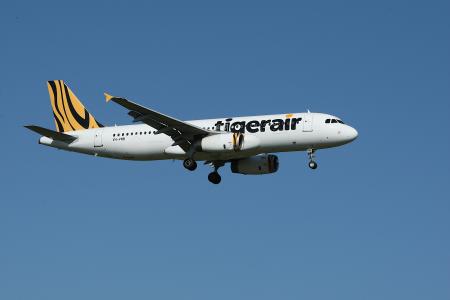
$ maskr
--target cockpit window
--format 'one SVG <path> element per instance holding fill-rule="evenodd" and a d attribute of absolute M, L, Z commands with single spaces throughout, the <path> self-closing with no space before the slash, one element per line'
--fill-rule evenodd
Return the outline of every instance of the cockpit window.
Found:
<path fill-rule="evenodd" d="M 326 118 L 325 123 L 329 124 L 327 123 L 336 123 L 345 124 L 344 122 L 338 119 L 327 119 Z"/>

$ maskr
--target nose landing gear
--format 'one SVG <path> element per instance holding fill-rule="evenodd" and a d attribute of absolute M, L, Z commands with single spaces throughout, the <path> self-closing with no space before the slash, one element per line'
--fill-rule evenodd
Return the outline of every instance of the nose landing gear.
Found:
<path fill-rule="evenodd" d="M 314 160 L 315 154 L 314 156 L 315 150 L 313 149 L 308 149 L 307 151 L 309 159 L 309 163 L 308 164 L 309 168 L 313 169 L 313 170 L 317 168 L 318 166 L 316 162 Z"/>

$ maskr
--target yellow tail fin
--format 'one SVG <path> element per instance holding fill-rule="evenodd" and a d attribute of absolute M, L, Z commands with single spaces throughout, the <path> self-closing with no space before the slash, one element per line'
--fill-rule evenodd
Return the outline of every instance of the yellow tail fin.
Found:
<path fill-rule="evenodd" d="M 80 130 L 103 127 L 103 125 L 95 120 L 94 116 L 88 112 L 81 102 L 70 89 L 62 80 L 54 80 L 47 83 L 51 103 L 57 132 L 63 132 Z"/>

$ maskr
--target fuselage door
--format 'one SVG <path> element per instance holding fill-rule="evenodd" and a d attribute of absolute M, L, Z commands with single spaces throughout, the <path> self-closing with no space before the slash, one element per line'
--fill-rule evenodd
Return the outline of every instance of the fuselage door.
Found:
<path fill-rule="evenodd" d="M 102 138 L 102 130 L 100 129 L 101 130 L 96 130 L 94 140 L 94 147 L 103 147 Z"/>
<path fill-rule="evenodd" d="M 308 113 L 304 115 L 303 122 L 303 132 L 309 132 L 313 131 L 313 115 L 310 113 Z"/>

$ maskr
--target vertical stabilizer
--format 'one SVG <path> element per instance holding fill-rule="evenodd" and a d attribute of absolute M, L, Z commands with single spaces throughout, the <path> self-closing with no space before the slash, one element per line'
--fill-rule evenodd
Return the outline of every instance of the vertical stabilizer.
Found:
<path fill-rule="evenodd" d="M 56 127 L 57 132 L 63 132 L 80 130 L 103 127 L 102 124 L 95 120 L 94 116 L 90 114 L 81 102 L 64 82 L 63 80 L 54 80 L 47 83 Z"/>

